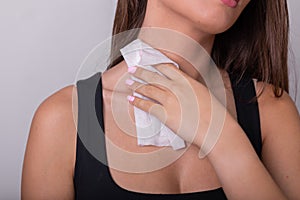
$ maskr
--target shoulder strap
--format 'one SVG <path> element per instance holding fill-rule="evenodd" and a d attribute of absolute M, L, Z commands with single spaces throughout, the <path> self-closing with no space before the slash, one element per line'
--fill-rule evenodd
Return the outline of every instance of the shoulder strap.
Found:
<path fill-rule="evenodd" d="M 106 165 L 107 163 L 104 135 L 104 126 L 102 112 L 102 104 L 103 106 L 102 94 L 101 73 L 99 72 L 87 79 L 81 80 L 77 82 L 78 102 L 78 126 L 77 130 L 78 136 L 84 146 L 89 152 L 90 154 L 94 156 L 97 160 Z"/>
<path fill-rule="evenodd" d="M 256 92 L 253 80 L 249 77 L 244 75 L 241 79 L 233 74 L 229 72 L 229 76 L 231 81 L 235 102 L 238 120 L 239 123 L 247 135 L 258 156 L 261 158 L 262 143 L 261 134 L 260 123 L 259 110 L 257 101 L 256 96 Z"/>

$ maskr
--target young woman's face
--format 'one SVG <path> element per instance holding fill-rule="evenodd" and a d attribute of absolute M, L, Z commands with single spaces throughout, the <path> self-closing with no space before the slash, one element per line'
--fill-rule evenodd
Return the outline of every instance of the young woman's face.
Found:
<path fill-rule="evenodd" d="M 207 33 L 215 34 L 220 33 L 225 31 L 232 26 L 239 16 L 244 9 L 251 0 L 154 0 L 159 2 L 160 6 L 162 6 L 169 12 L 173 12 L 173 13 L 189 22 L 194 26 L 198 28 Z"/>

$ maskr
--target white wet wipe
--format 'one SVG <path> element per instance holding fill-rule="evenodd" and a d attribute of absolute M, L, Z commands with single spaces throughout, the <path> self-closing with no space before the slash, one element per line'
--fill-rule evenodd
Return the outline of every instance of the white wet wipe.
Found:
<path fill-rule="evenodd" d="M 143 146 L 147 145 L 162 146 L 171 146 L 175 150 L 185 148 L 185 141 L 181 138 L 154 116 L 134 106 L 134 114 L 135 118 L 137 135 L 137 139 L 138 145 Z M 157 69 L 152 66 L 163 63 L 171 63 L 178 67 L 178 64 L 173 61 L 160 52 L 139 39 L 137 39 L 132 42 L 120 50 L 123 57 L 128 67 L 134 66 L 144 68 L 150 71 L 156 72 L 163 76 Z M 135 92 L 133 95 L 142 98 L 149 99 Z M 142 83 L 146 83 L 141 80 L 132 77 L 133 80 Z"/>

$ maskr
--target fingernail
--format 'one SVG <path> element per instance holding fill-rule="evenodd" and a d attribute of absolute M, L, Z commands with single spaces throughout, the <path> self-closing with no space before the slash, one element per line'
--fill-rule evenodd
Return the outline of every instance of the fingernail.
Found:
<path fill-rule="evenodd" d="M 135 72 L 137 68 L 138 67 L 133 66 L 131 67 L 129 67 L 128 70 L 129 73 L 135 73 Z"/>
<path fill-rule="evenodd" d="M 128 101 L 133 102 L 135 98 L 134 96 L 128 95 L 127 97 Z"/>
<path fill-rule="evenodd" d="M 131 85 L 135 82 L 131 79 L 128 79 L 124 82 L 128 85 Z"/>

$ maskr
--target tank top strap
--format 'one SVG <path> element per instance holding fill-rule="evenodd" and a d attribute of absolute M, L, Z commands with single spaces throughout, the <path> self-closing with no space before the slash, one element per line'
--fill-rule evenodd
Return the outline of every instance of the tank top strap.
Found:
<path fill-rule="evenodd" d="M 78 135 L 80 139 L 90 153 L 98 160 L 106 163 L 106 158 L 104 136 L 104 126 L 102 114 L 102 84 L 98 83 L 101 79 L 101 73 L 99 72 L 87 79 L 81 80 L 77 82 L 78 102 L 78 125 L 77 129 Z M 101 111 L 101 116 L 100 114 L 98 111 Z M 100 90 L 101 92 L 97 92 Z"/>
<path fill-rule="evenodd" d="M 254 80 L 250 77 L 245 74 L 241 78 L 230 72 L 228 72 L 231 82 L 236 107 L 238 122 L 246 134 L 255 150 L 260 159 L 261 158 L 262 144 L 261 133 L 260 122 L 259 109 L 256 94 L 256 90 Z"/>

